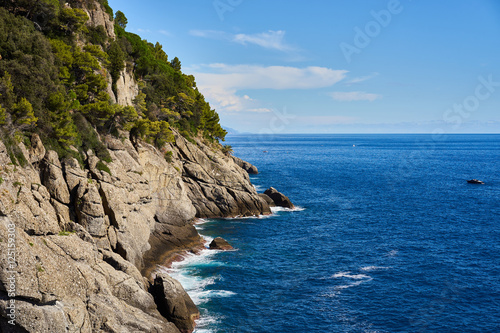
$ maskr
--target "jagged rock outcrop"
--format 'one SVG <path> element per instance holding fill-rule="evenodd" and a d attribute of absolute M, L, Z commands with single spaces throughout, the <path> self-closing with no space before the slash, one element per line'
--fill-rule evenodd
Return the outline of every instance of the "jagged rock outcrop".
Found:
<path fill-rule="evenodd" d="M 288 197 L 281 193 L 276 190 L 275 188 L 271 187 L 264 192 L 264 194 L 271 198 L 276 206 L 278 206 L 292 209 L 295 207 L 294 206 Z"/>
<path fill-rule="evenodd" d="M 235 156 L 232 156 L 233 161 L 239 166 L 245 170 L 248 174 L 258 174 L 258 168 L 250 163 L 245 161 Z"/>
<path fill-rule="evenodd" d="M 219 152 L 199 143 L 195 145 L 176 133 L 176 143 L 174 149 L 179 157 L 183 164 L 183 180 L 189 190 L 188 195 L 196 209 L 196 216 L 209 218 L 218 217 L 252 216 L 271 213 L 267 202 L 259 197 L 255 189 L 251 184 L 247 173 L 235 163 L 233 159 Z"/>
<path fill-rule="evenodd" d="M 209 244 L 209 248 L 213 250 L 232 250 L 233 248 L 226 240 L 220 237 L 216 237 L 218 238 L 213 239 L 211 243 Z"/>
<path fill-rule="evenodd" d="M 198 318 L 200 314 L 195 304 L 178 281 L 165 274 L 158 274 L 155 278 L 151 293 L 152 293 L 158 305 L 158 309 L 162 315 L 175 324 L 181 333 L 191 333 L 194 329 L 194 320 Z"/>
<path fill-rule="evenodd" d="M 6 308 L 10 301 L 7 281 L 14 278 L 15 284 L 16 329 L 23 332 L 97 332 L 101 331 L 114 332 L 179 332 L 176 327 L 161 316 L 157 310 L 153 297 L 147 292 L 138 270 L 133 266 L 122 263 L 114 266 L 103 260 L 103 256 L 94 244 L 80 239 L 77 234 L 67 233 L 43 236 L 29 235 L 19 227 L 14 227 L 16 242 L 16 264 L 13 269 L 0 269 L 0 327 L 7 332 L 14 327 L 6 322 Z M 3 253 L 7 253 L 7 236 L 15 224 L 9 217 L 0 216 L 0 247 Z M 10 267 L 9 257 L 2 255 L 0 259 L 0 267 Z"/>

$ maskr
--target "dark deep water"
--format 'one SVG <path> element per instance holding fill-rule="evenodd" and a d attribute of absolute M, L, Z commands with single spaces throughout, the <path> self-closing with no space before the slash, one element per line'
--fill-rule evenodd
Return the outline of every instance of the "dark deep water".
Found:
<path fill-rule="evenodd" d="M 280 135 L 274 136 L 240 135 L 226 138 L 236 155 L 256 165 L 261 174 L 250 177 L 260 193 L 271 185 L 286 194 L 300 208 L 296 211 L 278 211 L 271 217 L 206 221 L 198 226 L 199 232 L 209 239 L 220 236 L 228 240 L 237 250 L 230 252 L 204 252 L 175 265 L 171 273 L 181 281 L 202 311 L 197 332 L 500 332 L 500 135 L 448 135 L 435 140 L 429 135 Z M 466 179 L 480 178 L 486 185 L 467 184 Z"/>

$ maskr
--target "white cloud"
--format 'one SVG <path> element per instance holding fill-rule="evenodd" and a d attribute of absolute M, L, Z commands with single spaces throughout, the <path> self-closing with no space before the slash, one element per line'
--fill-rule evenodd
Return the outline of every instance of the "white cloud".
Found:
<path fill-rule="evenodd" d="M 208 30 L 190 30 L 189 34 L 196 37 L 208 38 L 215 39 L 227 39 L 227 36 L 231 35 L 222 31 Z"/>
<path fill-rule="evenodd" d="M 348 101 L 346 102 L 355 101 L 374 101 L 374 100 L 382 98 L 382 95 L 357 91 L 353 91 L 355 92 L 333 92 L 329 94 L 334 100 L 341 101 Z"/>
<path fill-rule="evenodd" d="M 375 72 L 371 74 L 366 76 L 358 77 L 351 79 L 346 81 L 346 85 L 349 85 L 362 82 L 373 78 L 379 75 L 379 73 Z"/>
<path fill-rule="evenodd" d="M 347 72 L 346 70 L 334 70 L 329 68 L 312 66 L 304 68 L 291 67 L 287 66 L 275 66 L 241 65 L 212 64 L 208 65 L 209 69 L 217 71 L 213 73 L 202 72 L 193 73 L 197 79 L 198 85 L 212 85 L 219 86 L 231 89 L 275 89 L 279 90 L 286 89 L 310 89 L 328 87 L 344 79 Z"/>
<path fill-rule="evenodd" d="M 268 108 L 252 108 L 254 109 L 250 109 L 246 110 L 249 112 L 262 113 L 268 113 L 272 112 L 272 110 Z"/>
<path fill-rule="evenodd" d="M 271 89 L 277 90 L 296 89 L 312 89 L 329 87 L 345 78 L 347 71 L 343 70 L 334 70 L 329 68 L 312 66 L 303 68 L 279 66 L 238 65 L 216 64 L 201 66 L 195 66 L 192 73 L 196 78 L 197 86 L 214 108 L 223 112 L 236 112 L 240 111 L 255 112 L 270 112 L 269 108 L 264 107 L 257 101 L 253 99 L 247 94 L 239 96 L 238 92 L 242 90 Z"/>
<path fill-rule="evenodd" d="M 248 44 L 254 44 L 265 48 L 278 50 L 281 51 L 290 51 L 294 48 L 284 43 L 285 31 L 280 30 L 278 31 L 270 31 L 257 34 L 250 34 L 252 35 L 244 34 L 238 34 L 234 36 L 232 41 L 245 45 Z"/>
<path fill-rule="evenodd" d="M 286 32 L 282 30 L 274 31 L 270 30 L 266 32 L 251 34 L 232 34 L 221 31 L 209 30 L 190 30 L 190 35 L 198 37 L 225 40 L 243 45 L 252 44 L 257 45 L 264 48 L 269 49 L 287 52 L 288 51 L 294 51 L 295 48 L 285 43 L 284 39 Z"/>
<path fill-rule="evenodd" d="M 164 30 L 160 30 L 157 32 L 161 34 L 169 37 L 173 35 L 168 31 Z"/>

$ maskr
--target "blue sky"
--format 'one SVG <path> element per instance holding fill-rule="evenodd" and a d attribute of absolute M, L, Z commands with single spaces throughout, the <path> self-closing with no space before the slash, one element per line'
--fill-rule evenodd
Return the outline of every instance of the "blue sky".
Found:
<path fill-rule="evenodd" d="M 313 1 L 275 0 L 271 1 L 255 0 L 108 0 L 112 8 L 124 12 L 128 19 L 127 29 L 152 42 L 160 42 L 171 59 L 176 56 L 181 60 L 184 73 L 195 74 L 198 87 L 219 114 L 223 125 L 243 132 L 270 133 L 500 133 L 500 1 L 494 0 L 367 0 L 363 1 L 319 0 Z"/>

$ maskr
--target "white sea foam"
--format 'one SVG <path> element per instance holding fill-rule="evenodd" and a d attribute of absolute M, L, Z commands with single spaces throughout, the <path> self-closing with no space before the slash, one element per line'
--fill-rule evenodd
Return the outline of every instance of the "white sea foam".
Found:
<path fill-rule="evenodd" d="M 164 267 L 160 267 L 160 272 L 166 272 L 175 279 L 178 280 L 193 300 L 195 304 L 199 305 L 208 302 L 213 297 L 228 297 L 232 294 L 223 290 L 206 290 L 207 287 L 212 285 L 222 278 L 219 275 L 207 277 L 202 277 L 198 275 L 198 270 L 200 266 L 223 266 L 224 263 L 214 260 L 212 256 L 221 251 L 204 249 L 198 254 L 194 254 L 188 253 L 183 256 L 183 260 L 172 263 L 170 268 Z M 210 240 L 210 237 L 204 236 L 205 240 Z"/>
<path fill-rule="evenodd" d="M 281 211 L 290 212 L 301 211 L 305 210 L 305 208 L 297 206 L 293 207 L 295 208 L 289 209 L 291 208 L 281 207 L 271 207 L 271 210 L 273 214 L 276 214 L 278 212 L 283 212 Z"/>
<path fill-rule="evenodd" d="M 341 290 L 361 285 L 361 284 L 369 282 L 373 280 L 371 276 L 364 274 L 354 274 L 350 271 L 343 271 L 334 274 L 329 278 L 334 279 L 341 279 L 346 282 L 346 284 L 338 285 L 334 287 L 335 292 L 328 294 L 322 295 L 328 297 L 332 297 L 338 294 Z"/>
<path fill-rule="evenodd" d="M 261 185 L 253 185 L 254 189 L 259 193 L 264 191 L 264 187 Z"/>
<path fill-rule="evenodd" d="M 274 214 L 269 214 L 271 215 L 260 215 L 246 216 L 242 216 L 230 217 L 222 218 L 220 219 L 227 220 L 244 219 L 262 219 L 269 218 L 275 216 Z"/>
<path fill-rule="evenodd" d="M 357 281 L 344 285 L 340 285 L 335 287 L 336 290 L 340 290 L 349 288 L 354 287 L 366 282 L 370 281 L 372 279 L 368 279 L 370 280 Z"/>
<path fill-rule="evenodd" d="M 391 257 L 395 257 L 398 253 L 400 251 L 396 250 L 392 250 L 390 251 L 385 255 Z"/>
<path fill-rule="evenodd" d="M 351 272 L 349 271 L 347 272 L 338 272 L 331 276 L 333 278 L 348 278 L 357 280 L 366 279 L 371 279 L 371 277 L 367 275 L 363 274 L 351 274 Z"/>
<path fill-rule="evenodd" d="M 389 267 L 381 266 L 367 266 L 366 267 L 362 267 L 359 269 L 363 271 L 367 271 L 384 270 L 390 269 L 393 267 L 387 266 Z"/>
<path fill-rule="evenodd" d="M 216 316 L 209 314 L 206 310 L 202 309 L 201 310 L 201 314 L 200 318 L 195 321 L 196 323 L 196 327 L 193 333 L 210 333 L 215 332 L 214 330 L 209 328 L 210 327 L 216 327 L 220 323 L 222 319 L 225 319 L 222 317 Z"/>

